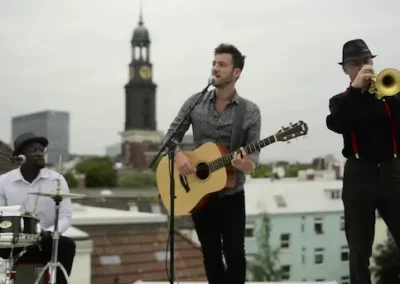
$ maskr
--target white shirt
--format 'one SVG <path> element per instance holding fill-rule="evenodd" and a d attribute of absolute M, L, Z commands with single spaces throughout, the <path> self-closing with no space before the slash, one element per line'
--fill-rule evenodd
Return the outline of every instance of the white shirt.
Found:
<path fill-rule="evenodd" d="M 31 192 L 41 192 L 50 193 L 56 191 L 58 179 L 60 179 L 60 185 L 61 191 L 68 193 L 69 189 L 68 185 L 64 177 L 57 172 L 44 168 L 40 172 L 37 178 L 31 183 L 27 182 L 23 177 L 19 168 L 8 172 L 0 176 L 0 206 L 7 206 L 20 205 L 25 212 L 29 212 L 35 214 L 40 220 L 40 224 L 43 229 L 51 232 L 53 229 L 55 218 L 55 203 L 51 197 L 40 196 L 29 194 Z M 71 221 L 71 198 L 63 198 L 60 207 L 58 227 L 59 232 L 64 233 L 70 227 Z"/>

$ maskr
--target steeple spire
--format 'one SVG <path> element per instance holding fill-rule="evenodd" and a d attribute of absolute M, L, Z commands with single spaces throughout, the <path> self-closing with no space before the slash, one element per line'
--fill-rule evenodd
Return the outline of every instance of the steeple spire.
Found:
<path fill-rule="evenodd" d="M 142 0 L 139 0 L 139 9 L 140 13 L 139 16 L 139 20 L 138 24 L 141 26 L 143 26 L 144 22 L 143 21 L 143 5 Z"/>

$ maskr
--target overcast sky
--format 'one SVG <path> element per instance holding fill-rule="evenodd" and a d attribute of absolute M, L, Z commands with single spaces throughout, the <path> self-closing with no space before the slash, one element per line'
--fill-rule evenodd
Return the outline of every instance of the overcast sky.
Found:
<path fill-rule="evenodd" d="M 245 68 L 237 85 L 240 94 L 259 104 L 262 115 L 262 137 L 269 136 L 290 122 L 302 119 L 309 124 L 309 138 L 289 144 L 272 145 L 262 151 L 262 159 L 295 159 L 309 162 L 313 156 L 331 153 L 341 158 L 342 138 L 327 130 L 325 124 L 329 98 L 347 87 L 348 80 L 337 63 L 341 60 L 342 44 L 349 39 L 360 38 L 366 40 L 372 52 L 378 54 L 375 63 L 377 70 L 388 67 L 400 68 L 400 52 L 399 21 L 400 1 L 394 0 L 373 1 L 369 0 L 283 0 L 279 1 L 261 0 L 143 0 L 144 21 L 152 40 L 151 53 L 154 66 L 154 80 L 158 86 L 157 97 L 157 112 L 158 128 L 165 131 L 186 98 L 204 87 L 210 72 L 213 50 L 221 42 L 233 43 L 247 56 Z M 103 154 L 106 145 L 121 141 L 118 132 L 124 128 L 124 86 L 128 78 L 128 65 L 131 59 L 130 40 L 138 21 L 139 5 L 136 0 L 37 0 L 33 1 L 19 0 L 7 1 L 0 1 L 0 86 L 2 95 L 0 117 L 0 138 L 9 143 L 11 135 L 11 116 L 49 109 L 69 111 L 71 132 L 70 152 L 85 154 Z"/>

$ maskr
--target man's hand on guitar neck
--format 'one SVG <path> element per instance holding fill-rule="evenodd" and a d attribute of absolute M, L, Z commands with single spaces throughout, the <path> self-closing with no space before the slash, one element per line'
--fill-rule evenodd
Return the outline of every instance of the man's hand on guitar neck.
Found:
<path fill-rule="evenodd" d="M 232 161 L 232 166 L 243 172 L 247 174 L 249 174 L 254 170 L 255 166 L 253 162 L 248 156 L 244 149 L 245 148 L 240 148 L 241 151 L 239 152 L 235 152 L 234 157 L 234 158 Z"/>
<path fill-rule="evenodd" d="M 184 176 L 197 172 L 191 161 L 184 153 L 180 152 L 179 152 L 175 154 L 175 161 L 181 175 Z"/>

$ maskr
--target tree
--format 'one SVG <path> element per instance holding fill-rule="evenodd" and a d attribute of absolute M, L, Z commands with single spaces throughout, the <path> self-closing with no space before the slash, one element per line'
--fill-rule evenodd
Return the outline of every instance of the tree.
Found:
<path fill-rule="evenodd" d="M 264 178 L 270 176 L 272 172 L 272 166 L 267 164 L 260 164 L 256 169 L 251 175 L 252 178 Z"/>
<path fill-rule="evenodd" d="M 118 187 L 123 188 L 145 188 L 154 187 L 157 185 L 156 181 L 156 177 L 154 173 L 152 172 L 137 172 L 131 171 L 122 174 L 118 177 L 117 184 Z"/>
<path fill-rule="evenodd" d="M 300 170 L 307 170 L 309 167 L 309 165 L 303 165 L 300 164 L 296 165 L 290 165 L 285 168 L 285 177 L 297 177 Z"/>
<path fill-rule="evenodd" d="M 373 256 L 375 265 L 372 269 L 377 281 L 376 284 L 399 283 L 400 281 L 400 277 L 399 273 L 400 269 L 400 251 L 397 247 L 393 240 L 390 237 L 384 244 L 380 244 L 376 246 L 377 253 Z"/>
<path fill-rule="evenodd" d="M 76 165 L 75 170 L 79 173 L 85 174 L 85 187 L 116 187 L 116 170 L 114 169 L 112 161 L 107 157 L 96 157 L 94 158 L 86 159 Z"/>
<path fill-rule="evenodd" d="M 280 268 L 278 264 L 279 260 L 278 261 L 279 248 L 273 250 L 270 245 L 270 220 L 268 215 L 264 214 L 262 218 L 262 222 L 260 228 L 257 232 L 256 236 L 258 245 L 258 251 L 259 253 L 255 255 L 254 260 L 248 264 L 248 269 L 251 275 L 251 281 L 277 281 L 281 280 L 281 272 Z"/>
<path fill-rule="evenodd" d="M 78 186 L 78 182 L 75 178 L 72 172 L 70 171 L 68 171 L 68 172 L 64 174 L 64 177 L 70 189 L 72 188 L 76 188 Z"/>

